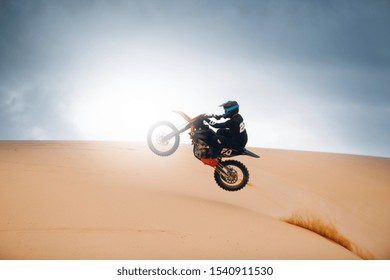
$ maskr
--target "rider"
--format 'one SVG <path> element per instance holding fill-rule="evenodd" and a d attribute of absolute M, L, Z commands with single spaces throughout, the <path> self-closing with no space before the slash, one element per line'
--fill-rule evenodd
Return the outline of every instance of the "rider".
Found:
<path fill-rule="evenodd" d="M 222 118 L 229 120 L 221 123 L 217 123 L 208 119 L 205 120 L 213 127 L 218 129 L 215 135 L 211 140 L 210 151 L 211 157 L 217 157 L 220 153 L 223 148 L 230 148 L 239 150 L 244 149 L 247 142 L 247 133 L 245 127 L 244 121 L 242 117 L 239 113 L 239 104 L 235 101 L 229 101 L 224 103 L 220 106 L 224 108 L 225 113 L 223 115 L 215 116 L 213 117 L 218 120 Z"/>

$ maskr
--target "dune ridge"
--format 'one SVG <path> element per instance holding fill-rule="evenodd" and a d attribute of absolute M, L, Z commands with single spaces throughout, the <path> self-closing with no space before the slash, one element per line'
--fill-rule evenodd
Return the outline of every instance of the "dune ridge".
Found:
<path fill-rule="evenodd" d="M 373 259 L 390 259 L 390 159 L 360 156 L 255 148 L 250 148 L 262 158 L 236 157 L 250 169 L 250 183 L 243 190 L 232 193 L 220 189 L 214 182 L 212 169 L 193 157 L 190 145 L 181 145 L 174 155 L 162 158 L 152 153 L 144 143 L 84 141 L 0 141 L 0 259 Z M 313 233 L 315 226 L 335 239 L 331 241 Z M 299 224 L 312 231 L 305 231 L 295 225 Z M 296 213 L 311 213 L 306 215 Z"/>

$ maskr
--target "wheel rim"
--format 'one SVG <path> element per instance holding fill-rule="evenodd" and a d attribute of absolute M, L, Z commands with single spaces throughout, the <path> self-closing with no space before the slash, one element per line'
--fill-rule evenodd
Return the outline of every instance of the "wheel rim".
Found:
<path fill-rule="evenodd" d="M 222 174 L 220 176 L 224 183 L 230 188 L 235 188 L 239 186 L 243 180 L 244 179 L 244 175 L 243 171 L 239 168 L 235 166 L 231 165 L 228 165 L 225 167 L 227 172 L 226 172 L 228 176 L 226 176 Z"/>
<path fill-rule="evenodd" d="M 161 152 L 165 152 L 168 151 L 174 147 L 175 143 L 175 137 L 172 138 L 168 140 L 165 137 L 174 131 L 170 127 L 165 125 L 162 125 L 158 127 L 152 132 L 150 139 L 151 139 L 151 143 L 155 149 Z"/>

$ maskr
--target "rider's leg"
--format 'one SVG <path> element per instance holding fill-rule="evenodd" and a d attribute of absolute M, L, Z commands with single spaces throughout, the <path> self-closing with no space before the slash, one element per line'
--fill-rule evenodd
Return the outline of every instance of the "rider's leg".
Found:
<path fill-rule="evenodd" d="M 210 157 L 213 158 L 218 157 L 221 151 L 225 141 L 224 142 L 225 137 L 220 135 L 215 134 L 211 139 L 210 144 Z"/>

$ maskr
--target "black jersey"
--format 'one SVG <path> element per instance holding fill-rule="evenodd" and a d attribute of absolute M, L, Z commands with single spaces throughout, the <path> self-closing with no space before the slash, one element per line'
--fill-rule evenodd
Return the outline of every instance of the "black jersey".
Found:
<path fill-rule="evenodd" d="M 217 123 L 213 124 L 213 127 L 218 128 L 226 129 L 223 134 L 228 137 L 235 142 L 238 148 L 244 148 L 247 142 L 248 137 L 246 132 L 244 120 L 240 114 L 233 115 L 230 119 L 223 123 Z"/>

